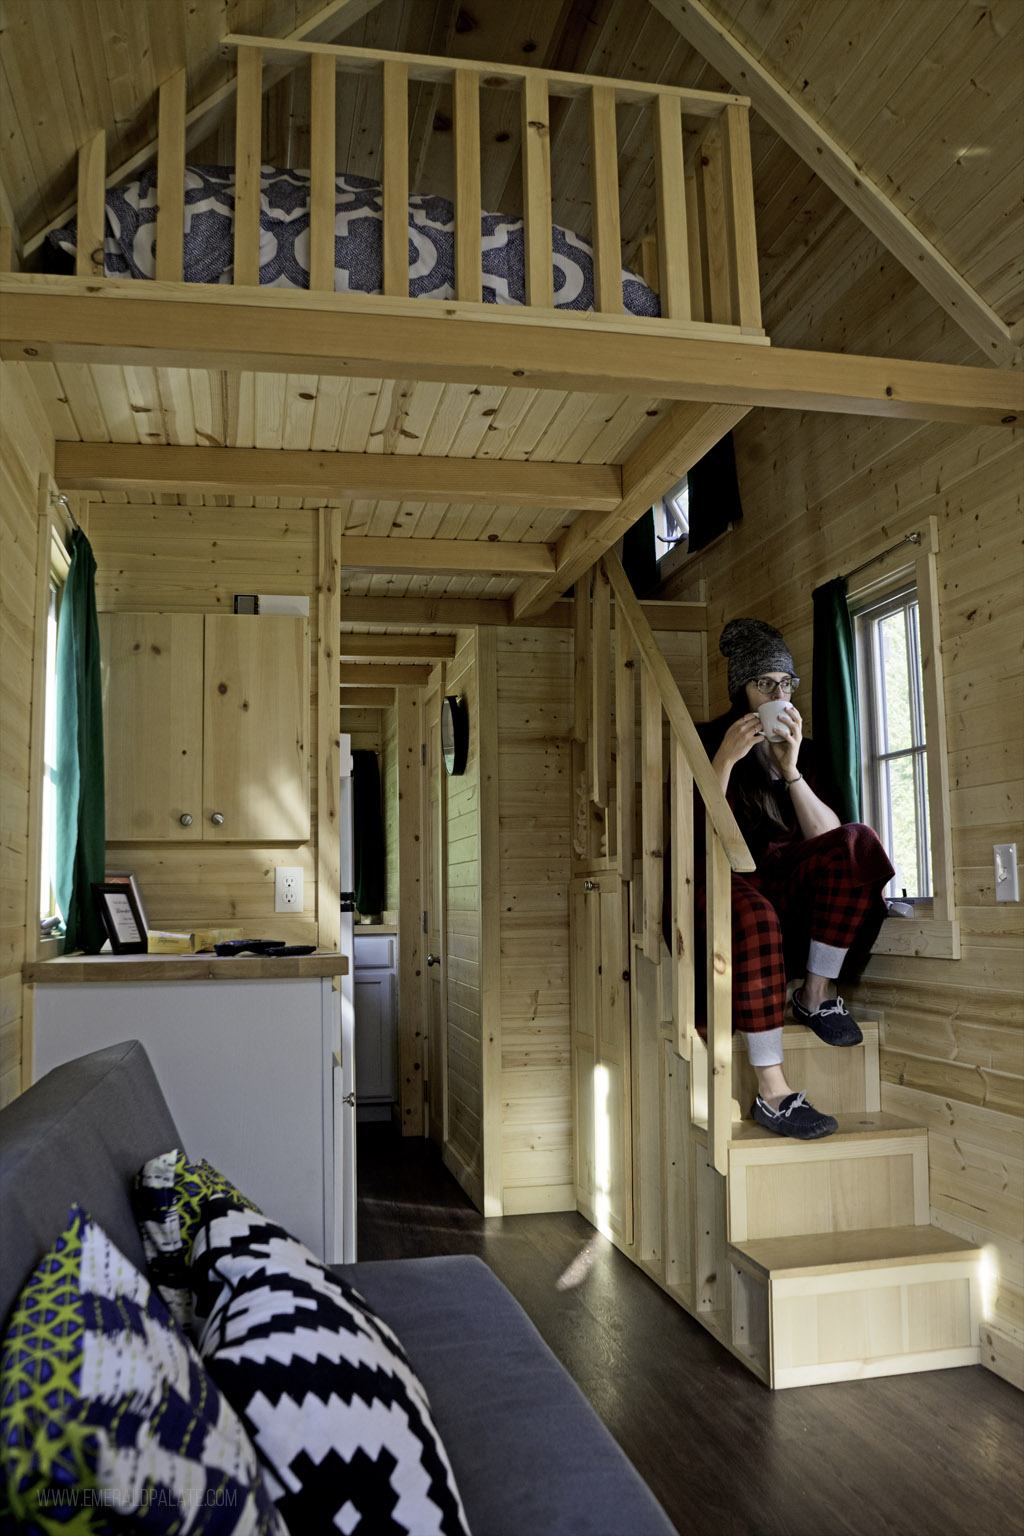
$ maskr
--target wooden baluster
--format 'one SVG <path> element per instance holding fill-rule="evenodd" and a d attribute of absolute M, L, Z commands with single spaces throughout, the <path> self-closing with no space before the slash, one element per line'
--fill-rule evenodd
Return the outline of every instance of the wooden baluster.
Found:
<path fill-rule="evenodd" d="M 310 226 L 309 266 L 311 291 L 334 292 L 335 276 L 336 167 L 336 63 L 330 55 L 313 54 L 311 60 Z"/>
<path fill-rule="evenodd" d="M 590 575 L 589 571 L 575 584 L 574 595 L 574 713 L 573 736 L 577 742 L 586 743 L 589 735 L 590 693 L 591 618 Z"/>
<path fill-rule="evenodd" d="M 662 914 L 664 897 L 663 802 L 662 762 L 663 758 L 662 705 L 656 684 L 646 665 L 641 665 L 641 757 L 644 927 L 643 946 L 645 956 L 656 964 L 660 963 L 662 938 Z"/>
<path fill-rule="evenodd" d="M 525 77 L 522 98 L 522 139 L 524 236 L 525 240 L 526 305 L 551 309 L 554 305 L 552 237 L 549 107 L 546 79 L 541 75 L 531 73 Z"/>
<path fill-rule="evenodd" d="M 693 157 L 684 173 L 684 197 L 688 235 L 687 256 L 691 318 L 697 321 L 703 321 L 707 318 L 708 306 L 705 291 L 705 242 L 701 212 L 701 199 L 698 178 L 697 157 Z"/>
<path fill-rule="evenodd" d="M 731 226 L 727 211 L 721 119 L 709 123 L 700 148 L 701 181 L 707 265 L 708 310 L 704 318 L 712 323 L 735 324 L 733 309 L 733 265 L 731 247 Z"/>
<path fill-rule="evenodd" d="M 662 316 L 676 320 L 691 320 L 690 267 L 681 114 L 679 97 L 658 95 L 655 102 L 654 125 L 660 303 Z"/>
<path fill-rule="evenodd" d="M 409 297 L 408 163 L 408 69 L 405 63 L 387 59 L 383 65 L 383 290 L 386 296 Z"/>
<path fill-rule="evenodd" d="M 159 91 L 158 122 L 158 164 L 155 273 L 156 280 L 180 283 L 183 279 L 185 158 L 186 70 L 181 67 L 162 84 Z"/>
<path fill-rule="evenodd" d="M 81 277 L 103 275 L 104 271 L 106 143 L 105 131 L 100 130 L 89 138 L 78 150 L 78 214 L 76 275 Z"/>
<path fill-rule="evenodd" d="M 591 798 L 603 810 L 608 808 L 611 752 L 611 594 L 607 576 L 597 566 L 594 571 L 592 666 L 591 670 L 592 692 L 591 723 Z"/>
<path fill-rule="evenodd" d="M 257 48 L 243 47 L 239 49 L 236 130 L 234 241 L 234 285 L 259 285 L 261 131 L 262 105 L 262 52 Z"/>
<path fill-rule="evenodd" d="M 732 321 L 742 326 L 761 329 L 761 317 L 754 202 L 749 133 L 749 108 L 733 103 L 724 109 L 723 128 L 726 212 L 730 238 L 730 263 L 733 284 L 732 305 Z"/>
<path fill-rule="evenodd" d="M 615 641 L 615 700 L 617 811 L 617 844 L 619 868 L 624 879 L 632 879 L 635 805 L 636 751 L 635 730 L 635 666 L 636 648 L 628 625 L 618 609 L 616 616 Z"/>
<path fill-rule="evenodd" d="M 731 872 L 728 857 L 710 819 L 706 815 L 707 861 L 707 1029 L 708 1085 L 708 1145 L 716 1171 L 724 1175 L 728 1168 L 728 1147 L 731 1136 L 732 1077 L 731 1060 L 732 917 Z"/>
<path fill-rule="evenodd" d="M 590 117 L 594 307 L 600 313 L 623 313 L 622 266 L 614 87 L 593 86 L 590 93 Z"/>
<path fill-rule="evenodd" d="M 671 800 L 672 918 L 673 1008 L 677 1031 L 677 1052 L 685 1059 L 691 1059 L 693 1038 L 695 1034 L 694 941 L 694 919 L 693 776 L 680 741 L 672 735 L 672 779 Z"/>
<path fill-rule="evenodd" d="M 480 303 L 482 295 L 481 180 L 478 74 L 467 69 L 456 69 L 454 76 L 455 184 L 455 287 L 457 299 Z"/>

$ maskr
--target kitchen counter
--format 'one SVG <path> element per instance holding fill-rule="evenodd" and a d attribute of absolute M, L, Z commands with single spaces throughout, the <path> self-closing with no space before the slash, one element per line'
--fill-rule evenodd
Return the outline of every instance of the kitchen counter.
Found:
<path fill-rule="evenodd" d="M 268 979 L 273 980 L 314 979 L 348 974 L 348 960 L 338 952 L 316 952 L 308 955 L 280 956 L 247 954 L 220 957 L 214 954 L 181 955 L 131 954 L 72 955 L 26 963 L 22 973 L 24 981 L 49 985 L 56 983 L 164 982 Z"/>

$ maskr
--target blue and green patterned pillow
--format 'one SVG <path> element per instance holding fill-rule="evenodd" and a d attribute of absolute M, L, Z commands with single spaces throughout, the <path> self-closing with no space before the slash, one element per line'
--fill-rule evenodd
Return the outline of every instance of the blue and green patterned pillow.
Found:
<path fill-rule="evenodd" d="M 43 1532 L 107 1532 L 118 1529 L 202 1535 L 217 1532 L 287 1536 L 263 1481 L 256 1452 L 235 1413 L 146 1279 L 77 1204 L 61 1233 L 33 1271 L 19 1295 L 0 1347 L 0 1478 L 6 1495 L 0 1521 Z"/>
<path fill-rule="evenodd" d="M 190 1164 L 183 1151 L 176 1149 L 148 1160 L 137 1175 L 133 1195 L 133 1205 L 142 1240 L 150 1278 L 177 1323 L 190 1334 L 193 1326 L 193 1306 L 189 1272 L 193 1242 L 203 1219 L 208 1200 L 227 1198 L 239 1207 L 258 1210 L 236 1187 L 205 1160 Z"/>

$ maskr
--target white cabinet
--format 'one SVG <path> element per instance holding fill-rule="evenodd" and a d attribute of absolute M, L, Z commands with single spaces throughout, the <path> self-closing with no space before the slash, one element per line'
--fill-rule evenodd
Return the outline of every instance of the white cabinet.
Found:
<path fill-rule="evenodd" d="M 395 948 L 396 942 L 394 936 L 381 934 L 363 935 L 357 931 L 354 938 L 354 990 L 356 1086 L 356 1101 L 360 1110 L 376 1108 L 379 1116 L 385 1115 L 396 1097 L 396 1074 L 397 1026 Z"/>
<path fill-rule="evenodd" d="M 351 1059 L 351 1040 L 342 1036 L 338 993 L 329 978 L 36 984 L 34 1000 L 34 1072 L 36 1079 L 65 1060 L 132 1037 L 144 1043 L 190 1158 L 206 1158 L 263 1210 L 329 1262 L 355 1260 L 355 1233 L 347 1212 L 354 1211 L 355 1161 L 344 1156 L 348 1089 L 346 1061 Z"/>

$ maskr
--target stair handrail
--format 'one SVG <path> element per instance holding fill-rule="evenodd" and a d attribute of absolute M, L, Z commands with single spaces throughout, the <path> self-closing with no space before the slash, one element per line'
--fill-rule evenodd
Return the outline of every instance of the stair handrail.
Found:
<path fill-rule="evenodd" d="M 681 760 L 673 772 L 673 795 L 690 801 L 694 784 L 705 806 L 707 835 L 707 1109 L 708 1147 L 715 1170 L 726 1175 L 732 1119 L 732 1029 L 731 1006 L 732 949 L 731 872 L 751 872 L 756 866 L 680 692 L 618 558 L 608 551 L 600 563 L 615 598 L 617 619 L 625 621 L 668 722 Z M 688 904 L 684 918 L 675 912 L 676 946 L 682 949 L 676 971 L 679 982 L 675 990 L 679 1054 L 692 1060 L 692 952 L 689 947 L 692 906 Z M 684 845 L 672 844 L 674 907 L 676 890 L 686 889 L 692 894 L 693 872 L 692 809 L 688 802 L 676 824 L 689 828 Z"/>

